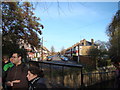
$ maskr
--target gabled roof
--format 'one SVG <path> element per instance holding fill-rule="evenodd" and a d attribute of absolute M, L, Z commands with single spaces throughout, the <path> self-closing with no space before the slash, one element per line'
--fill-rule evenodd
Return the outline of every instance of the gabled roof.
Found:
<path fill-rule="evenodd" d="M 86 41 L 84 38 L 83 40 L 82 40 L 79 42 L 73 45 L 73 46 L 66 49 L 64 50 L 66 51 L 71 49 L 79 45 L 80 46 L 84 46 L 84 40 L 85 40 L 86 44 L 85 46 L 92 46 L 92 42 Z M 97 44 L 93 43 L 94 46 L 99 46 Z"/>
<path fill-rule="evenodd" d="M 49 52 L 51 52 L 44 46 L 43 45 L 43 49 Z"/>
<path fill-rule="evenodd" d="M 86 41 L 86 45 L 85 46 L 92 46 L 92 42 L 88 41 Z M 81 45 L 79 46 L 84 46 L 84 41 L 86 39 L 81 40 L 79 44 Z M 93 45 L 95 46 L 99 46 L 98 45 L 94 43 Z"/>

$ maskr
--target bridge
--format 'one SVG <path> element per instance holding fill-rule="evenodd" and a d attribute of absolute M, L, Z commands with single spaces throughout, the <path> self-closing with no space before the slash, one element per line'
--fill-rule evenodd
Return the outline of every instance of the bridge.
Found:
<path fill-rule="evenodd" d="M 57 63 L 49 62 L 37 61 L 39 62 L 32 61 L 30 62 L 35 63 L 39 65 L 40 69 L 42 69 L 44 71 L 45 77 L 47 80 L 48 88 L 71 88 L 75 89 L 82 88 L 109 88 L 109 89 L 113 88 L 114 84 L 115 72 L 113 67 L 101 68 L 100 68 L 96 71 L 89 72 L 85 72 L 84 67 L 82 65 L 78 64 Z"/>

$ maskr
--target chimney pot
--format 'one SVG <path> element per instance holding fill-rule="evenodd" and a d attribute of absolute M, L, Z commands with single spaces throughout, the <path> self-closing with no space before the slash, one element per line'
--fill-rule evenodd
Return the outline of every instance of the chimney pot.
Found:
<path fill-rule="evenodd" d="M 84 39 L 83 38 L 84 46 L 86 46 L 86 40 Z"/>
<path fill-rule="evenodd" d="M 93 46 L 94 44 L 94 39 L 91 39 L 91 42 Z"/>

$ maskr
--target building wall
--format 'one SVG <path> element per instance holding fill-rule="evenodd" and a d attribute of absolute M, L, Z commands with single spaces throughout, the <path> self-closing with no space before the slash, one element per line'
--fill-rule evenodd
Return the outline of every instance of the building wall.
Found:
<path fill-rule="evenodd" d="M 74 56 L 83 55 L 88 55 L 89 49 L 90 51 L 90 48 L 94 46 L 96 48 L 97 48 L 99 47 L 94 44 L 94 40 L 92 39 L 91 38 L 91 42 L 87 41 L 84 39 L 85 40 L 81 40 L 80 43 L 78 43 L 67 49 L 65 53 L 66 53 L 66 57 L 67 56 L 70 56 L 70 53 L 72 57 L 74 54 Z M 78 46 L 79 45 L 81 46 Z M 79 48 L 79 49 L 78 50 L 78 48 Z M 69 54 L 69 55 L 68 55 L 68 54 Z"/>
<path fill-rule="evenodd" d="M 79 55 L 88 55 L 89 51 L 91 48 L 92 47 L 93 47 L 93 46 L 84 46 L 80 46 L 79 53 Z M 94 46 L 96 48 L 98 47 L 96 46 Z"/>
<path fill-rule="evenodd" d="M 80 58 L 80 63 L 83 64 L 95 67 L 96 63 L 95 65 L 95 61 L 94 61 L 88 56 L 82 56 L 78 57 Z"/>
<path fill-rule="evenodd" d="M 89 49 L 90 51 L 91 46 L 82 46 L 80 51 L 80 49 L 79 48 L 79 53 L 82 53 L 79 55 L 88 55 Z"/>

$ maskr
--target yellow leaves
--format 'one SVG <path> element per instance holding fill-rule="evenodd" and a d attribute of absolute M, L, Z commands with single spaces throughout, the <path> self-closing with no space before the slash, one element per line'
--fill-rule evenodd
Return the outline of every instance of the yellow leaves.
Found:
<path fill-rule="evenodd" d="M 31 4 L 28 2 L 24 2 L 24 4 L 22 5 L 29 7 L 31 7 Z"/>

